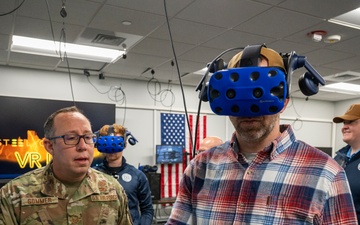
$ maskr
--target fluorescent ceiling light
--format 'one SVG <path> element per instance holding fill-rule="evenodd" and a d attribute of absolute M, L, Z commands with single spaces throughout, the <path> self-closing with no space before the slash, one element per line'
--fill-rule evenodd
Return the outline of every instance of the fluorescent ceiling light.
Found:
<path fill-rule="evenodd" d="M 193 72 L 193 74 L 200 75 L 205 75 L 206 71 L 207 73 L 208 67 L 205 67 L 197 71 Z M 209 73 L 210 75 L 213 73 Z"/>
<path fill-rule="evenodd" d="M 360 85 L 351 84 L 349 83 L 345 83 L 339 82 L 341 83 L 337 83 L 326 85 L 322 87 L 320 87 L 320 90 L 323 91 L 337 93 L 352 95 L 360 95 Z"/>
<path fill-rule="evenodd" d="M 344 26 L 345 26 L 356 29 L 360 29 L 360 8 L 358 8 L 353 10 L 338 16 L 328 20 L 329 22 Z"/>
<path fill-rule="evenodd" d="M 355 24 L 340 20 L 332 19 L 327 20 L 332 23 L 334 23 L 340 25 L 345 26 L 356 29 L 360 29 L 360 25 Z"/>
<path fill-rule="evenodd" d="M 110 49 L 90 46 L 80 45 L 68 43 L 62 43 L 54 41 L 26 37 L 13 35 L 11 49 L 11 51 L 23 53 L 40 55 L 54 57 L 60 57 L 60 51 L 62 56 L 66 51 L 66 56 L 69 58 L 110 63 L 112 63 L 119 59 L 125 52 L 120 50 Z"/>

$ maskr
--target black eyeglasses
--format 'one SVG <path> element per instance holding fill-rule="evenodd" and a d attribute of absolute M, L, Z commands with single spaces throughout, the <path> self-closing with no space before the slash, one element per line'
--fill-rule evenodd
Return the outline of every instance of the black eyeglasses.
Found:
<path fill-rule="evenodd" d="M 61 138 L 63 139 L 65 144 L 68 145 L 77 145 L 80 141 L 81 138 L 83 138 L 86 144 L 94 144 L 96 141 L 96 135 L 92 134 L 79 135 L 75 134 L 64 134 L 66 135 L 57 136 L 49 138 L 47 139 L 51 140 Z"/>

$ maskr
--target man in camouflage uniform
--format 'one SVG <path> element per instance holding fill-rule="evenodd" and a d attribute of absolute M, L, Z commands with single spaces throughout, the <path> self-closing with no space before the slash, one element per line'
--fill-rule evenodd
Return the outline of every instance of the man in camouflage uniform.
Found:
<path fill-rule="evenodd" d="M 57 111 L 50 115 L 44 125 L 44 146 L 53 158 L 49 165 L 29 172 L 12 180 L 0 189 L 0 225 L 27 224 L 52 224 L 57 225 L 74 224 L 78 225 L 107 224 L 119 224 L 123 225 L 132 224 L 131 218 L 128 207 L 126 194 L 120 184 L 113 177 L 94 170 L 90 166 L 93 160 L 94 146 L 94 137 L 89 120 L 75 107 L 68 107 Z"/>

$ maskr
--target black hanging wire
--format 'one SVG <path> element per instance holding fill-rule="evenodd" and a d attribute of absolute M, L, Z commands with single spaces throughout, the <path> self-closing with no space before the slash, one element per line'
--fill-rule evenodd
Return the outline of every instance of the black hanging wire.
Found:
<path fill-rule="evenodd" d="M 19 5 L 12 10 L 8 12 L 0 14 L 0 16 L 5 16 L 10 14 L 14 12 L 20 8 L 23 4 L 25 1 L 26 0 L 23 0 Z"/>
<path fill-rule="evenodd" d="M 147 89 L 148 93 L 152 99 L 156 102 L 160 102 L 163 106 L 168 107 L 172 107 L 175 102 L 175 95 L 172 90 L 171 81 L 172 80 L 169 80 L 167 88 L 163 89 L 162 90 L 161 84 L 154 76 L 155 72 L 154 69 L 149 68 L 142 73 L 144 73 L 150 70 L 151 69 L 152 78 L 147 82 Z M 169 98 L 170 96 L 170 104 L 168 105 L 164 103 L 168 96 Z M 154 87 L 154 91 L 151 91 L 151 85 L 155 86 Z M 172 67 L 173 65 L 173 60 L 172 62 Z"/>
<path fill-rule="evenodd" d="M 189 123 L 188 113 L 187 109 L 185 96 L 183 86 L 179 68 L 176 54 L 173 41 L 172 35 L 170 27 L 168 15 L 166 3 L 166 0 L 163 1 L 164 5 L 165 15 L 168 29 L 171 46 L 173 54 L 178 76 L 180 84 L 181 92 L 182 92 L 182 96 L 184 107 L 186 118 L 187 123 L 190 137 L 191 142 L 191 146 L 193 142 L 192 133 L 190 127 L 190 121 Z"/>
<path fill-rule="evenodd" d="M 111 101 L 116 102 L 120 104 L 124 104 L 124 102 L 126 106 L 126 95 L 124 91 L 123 91 L 121 87 L 116 86 L 112 86 L 107 94 L 108 97 Z"/>
<path fill-rule="evenodd" d="M 63 27 L 61 31 L 59 45 L 59 52 L 61 60 L 65 59 L 68 71 L 69 80 L 73 104 L 75 107 L 76 105 L 74 94 L 72 78 L 71 74 L 69 61 L 67 56 L 66 47 L 66 36 L 65 27 L 65 23 L 63 20 Z M 62 7 L 60 11 L 60 14 L 64 20 L 67 15 L 67 14 L 65 10 L 65 0 L 62 0 Z M 62 51 L 61 47 L 64 47 L 63 59 L 62 56 Z"/>
<path fill-rule="evenodd" d="M 63 27 L 61 32 L 61 36 L 63 41 L 64 50 L 63 57 L 61 57 L 61 48 L 59 48 L 60 50 L 60 56 L 63 61 L 65 59 L 67 67 L 69 79 L 70 86 L 72 99 L 74 107 L 76 104 L 74 94 L 72 78 L 71 74 L 69 61 L 67 56 L 66 47 L 66 35 L 64 27 Z M 60 40 L 59 45 L 60 46 L 62 46 L 62 42 Z"/>
<path fill-rule="evenodd" d="M 50 10 L 49 3 L 48 5 L 48 0 L 45 0 L 46 5 L 47 7 L 47 11 L 50 23 L 50 27 L 53 41 L 54 43 L 54 47 L 56 54 L 59 54 L 60 60 L 61 58 L 61 54 L 58 53 L 56 43 L 54 42 L 56 42 L 55 37 L 53 26 L 52 24 L 53 24 L 51 15 Z"/>
<path fill-rule="evenodd" d="M 124 126 L 126 117 L 127 107 L 126 95 L 124 91 L 122 90 L 121 85 L 119 86 L 113 86 L 109 87 L 109 89 L 103 92 L 101 91 L 91 82 L 90 77 L 90 73 L 87 69 L 83 71 L 87 71 L 88 75 L 85 74 L 87 78 L 88 83 L 100 94 L 106 94 L 108 98 L 109 99 L 114 102 L 116 102 L 122 105 L 123 103 L 124 105 L 124 117 L 122 125 Z"/>
<path fill-rule="evenodd" d="M 73 104 L 75 107 L 76 105 L 74 94 L 72 78 L 70 68 L 70 66 L 66 51 L 66 39 L 65 24 L 63 21 L 63 27 L 60 34 L 60 38 L 59 45 L 60 46 L 56 46 L 56 43 L 54 31 L 52 21 L 49 4 L 48 5 L 48 0 L 45 0 L 47 6 L 47 10 L 49 18 L 52 36 L 54 43 L 54 48 L 56 53 L 59 54 L 59 57 L 61 61 L 64 61 L 65 60 L 67 67 L 69 79 L 71 93 Z M 65 1 L 63 0 L 62 3 L 62 7 L 61 11 L 65 10 Z M 63 46 L 64 48 L 64 53 L 61 52 Z M 65 18 L 67 14 L 65 16 L 63 13 L 62 17 Z M 58 47 L 59 47 L 59 52 L 57 51 Z"/>
<path fill-rule="evenodd" d="M 120 86 L 110 86 L 108 90 L 104 91 L 103 92 L 98 89 L 92 82 L 89 77 L 91 75 L 87 76 L 86 75 L 88 83 L 100 94 L 107 94 L 108 98 L 112 101 L 114 102 L 118 102 L 120 104 L 126 103 L 126 95 L 125 93 Z"/>
<path fill-rule="evenodd" d="M 86 76 L 88 81 L 90 84 L 91 85 L 92 85 L 97 92 L 101 94 L 107 94 L 111 91 L 112 87 L 108 87 L 110 88 L 106 91 L 104 92 L 102 92 L 99 90 L 97 88 L 91 81 L 89 78 L 89 76 Z"/>
<path fill-rule="evenodd" d="M 175 96 L 172 90 L 171 85 L 171 81 L 168 82 L 168 86 L 167 88 L 160 91 L 159 95 L 161 104 L 166 107 L 172 107 L 175 102 Z M 169 95 L 171 99 L 170 102 L 169 106 L 164 104 L 165 100 Z"/>
<path fill-rule="evenodd" d="M 66 51 L 64 53 L 64 57 L 66 61 L 68 72 L 69 79 L 71 92 L 72 97 L 73 105 L 76 106 L 75 98 L 74 96 L 73 85 L 72 78 L 71 74 L 70 67 Z"/>
<path fill-rule="evenodd" d="M 162 89 L 161 88 L 161 84 L 154 76 L 154 74 L 151 79 L 147 82 L 147 90 L 150 96 L 153 100 L 158 102 L 157 98 L 156 97 L 160 94 Z M 150 87 L 151 83 L 152 84 L 154 85 L 155 91 L 153 92 L 151 92 Z"/>
<path fill-rule="evenodd" d="M 121 88 L 121 87 L 117 88 L 116 88 L 115 92 L 114 96 L 115 94 L 115 100 L 116 102 L 121 101 L 117 99 L 117 92 L 121 92 L 121 95 L 124 97 L 121 99 L 122 101 L 121 105 L 122 104 L 124 103 L 124 113 L 122 126 L 125 126 L 126 117 L 127 107 L 126 95 L 124 91 Z"/>

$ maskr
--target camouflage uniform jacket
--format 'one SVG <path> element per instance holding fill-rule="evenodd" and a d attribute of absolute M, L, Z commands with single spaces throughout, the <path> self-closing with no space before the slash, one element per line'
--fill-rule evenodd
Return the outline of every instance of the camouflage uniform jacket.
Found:
<path fill-rule="evenodd" d="M 0 189 L 0 225 L 30 224 L 33 225 L 41 224 L 54 225 L 63 225 L 68 224 L 75 225 L 111 225 L 123 225 L 132 224 L 132 222 L 128 207 L 126 194 L 121 186 L 116 179 L 93 169 L 89 168 L 87 175 L 80 185 L 78 189 L 69 200 L 65 185 L 55 178 L 50 166 L 50 163 L 46 167 L 40 168 L 29 172 L 12 180 Z"/>

